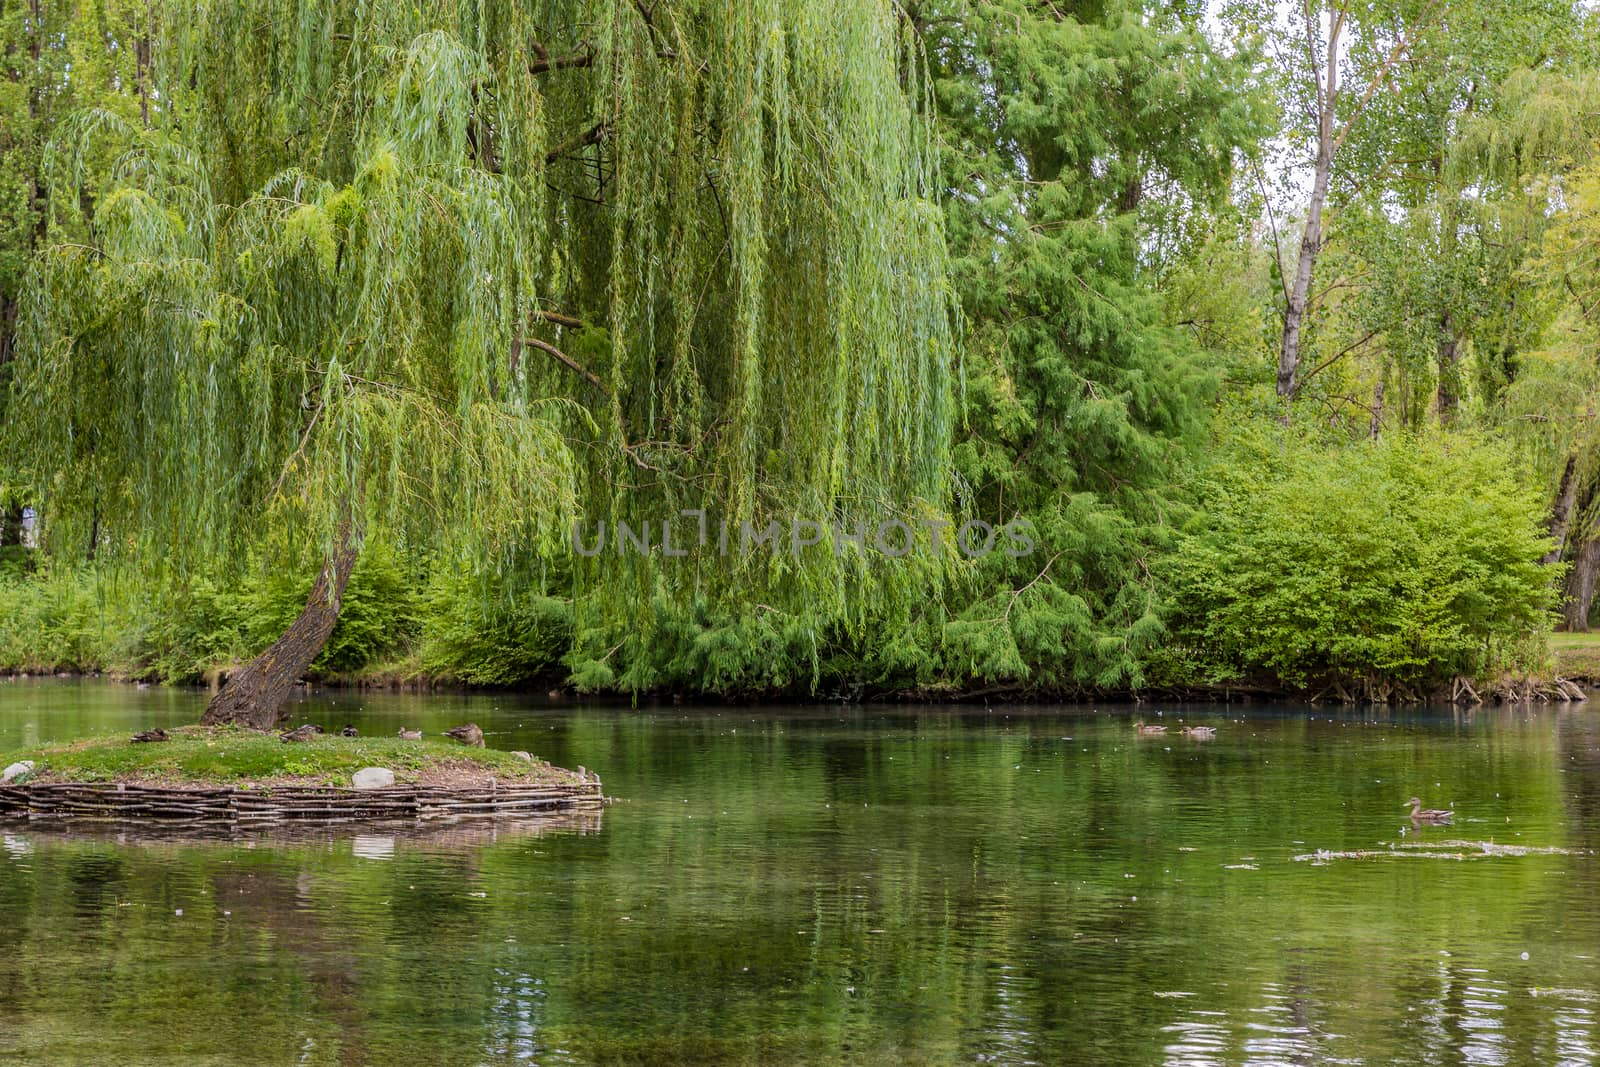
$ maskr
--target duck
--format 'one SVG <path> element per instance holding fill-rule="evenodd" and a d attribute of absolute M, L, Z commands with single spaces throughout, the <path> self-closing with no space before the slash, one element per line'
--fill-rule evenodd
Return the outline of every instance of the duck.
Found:
<path fill-rule="evenodd" d="M 420 730 L 402 728 L 399 732 L 399 738 L 406 740 L 421 740 L 423 735 Z"/>
<path fill-rule="evenodd" d="M 322 727 L 311 724 L 305 724 L 280 736 L 280 740 L 285 743 L 304 742 L 309 741 L 324 732 Z"/>
<path fill-rule="evenodd" d="M 1407 802 L 1410 809 L 1410 818 L 1415 823 L 1442 823 L 1452 821 L 1454 811 L 1434 809 L 1423 809 L 1419 798 L 1414 796 Z"/>
<path fill-rule="evenodd" d="M 1133 724 L 1139 736 L 1155 736 L 1164 735 L 1167 731 L 1167 727 L 1163 725 L 1148 725 L 1142 721 L 1138 721 Z"/>
<path fill-rule="evenodd" d="M 347 725 L 340 731 L 341 737 L 352 738 L 359 736 L 358 730 L 352 725 Z"/>
<path fill-rule="evenodd" d="M 1180 731 L 1183 735 L 1194 739 L 1203 740 L 1210 740 L 1216 738 L 1216 728 L 1209 726 L 1194 726 L 1190 727 L 1185 727 Z"/>
<path fill-rule="evenodd" d="M 444 735 L 450 737 L 463 744 L 473 747 L 484 747 L 484 735 L 480 728 L 473 722 L 444 731 Z"/>
<path fill-rule="evenodd" d="M 130 740 L 135 743 L 143 743 L 164 742 L 170 739 L 168 734 L 164 729 L 156 728 L 135 734 Z"/>

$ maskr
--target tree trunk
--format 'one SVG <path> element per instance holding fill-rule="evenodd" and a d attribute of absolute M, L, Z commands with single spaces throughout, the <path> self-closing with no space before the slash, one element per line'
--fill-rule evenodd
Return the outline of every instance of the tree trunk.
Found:
<path fill-rule="evenodd" d="M 1302 322 L 1306 311 L 1315 262 L 1322 244 L 1322 217 L 1329 186 L 1335 143 L 1334 121 L 1337 96 L 1338 39 L 1336 30 L 1331 39 L 1327 60 L 1326 91 L 1319 93 L 1318 145 L 1311 196 L 1292 286 L 1288 294 L 1278 369 L 1277 390 L 1280 397 L 1291 400 L 1298 389 Z"/>
<path fill-rule="evenodd" d="M 6 373 L 3 368 L 14 358 L 16 321 L 18 308 L 18 302 L 6 293 L 0 291 L 0 389 L 4 388 Z"/>
<path fill-rule="evenodd" d="M 1369 424 L 1369 438 L 1375 441 L 1380 437 L 1386 384 L 1384 377 L 1380 376 L 1375 387 L 1370 419 Z"/>
<path fill-rule="evenodd" d="M 1596 581 L 1600 576 L 1600 538 L 1589 536 L 1580 541 L 1573 567 L 1567 578 L 1567 597 L 1563 606 L 1564 628 L 1569 632 L 1588 632 L 1588 622 L 1596 588 Z"/>
<path fill-rule="evenodd" d="M 20 503 L 7 503 L 0 506 L 0 548 L 22 546 L 24 537 L 24 510 Z"/>
<path fill-rule="evenodd" d="M 1452 424 L 1459 407 L 1458 372 L 1459 356 L 1459 335 L 1455 328 L 1452 314 L 1447 309 L 1441 317 L 1437 357 L 1439 374 L 1436 396 L 1437 415 L 1441 426 L 1448 426 Z"/>
<path fill-rule="evenodd" d="M 302 613 L 270 647 L 245 666 L 230 674 L 223 688 L 213 697 L 201 720 L 204 725 L 232 724 L 265 730 L 278 725 L 284 704 L 296 684 L 325 646 L 337 622 L 343 598 L 359 549 L 353 545 L 349 526 L 342 530 L 339 548 L 325 564 L 311 590 Z"/>
<path fill-rule="evenodd" d="M 1561 557 L 1578 489 L 1576 474 L 1576 455 L 1567 458 L 1552 507 L 1548 528 L 1550 536 L 1555 543 L 1553 548 L 1542 558 L 1541 563 L 1547 565 L 1557 563 Z"/>

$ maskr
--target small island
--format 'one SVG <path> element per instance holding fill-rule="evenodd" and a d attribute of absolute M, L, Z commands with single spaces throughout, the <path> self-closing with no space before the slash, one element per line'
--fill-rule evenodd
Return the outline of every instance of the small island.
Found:
<path fill-rule="evenodd" d="M 310 730 L 310 739 L 287 742 L 279 735 L 236 726 L 199 725 L 157 731 L 158 741 L 105 737 L 28 747 L 0 756 L 0 819 L 150 820 L 263 824 L 290 820 L 329 822 L 404 819 L 414 820 L 564 812 L 604 805 L 600 779 L 585 769 L 567 770 L 524 752 L 508 752 L 431 739 L 345 737 Z"/>

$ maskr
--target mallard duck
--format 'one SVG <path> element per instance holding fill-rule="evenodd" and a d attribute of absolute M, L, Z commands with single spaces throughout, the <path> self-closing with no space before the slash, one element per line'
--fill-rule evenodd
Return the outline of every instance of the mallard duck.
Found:
<path fill-rule="evenodd" d="M 1155 736 L 1164 735 L 1167 731 L 1166 725 L 1148 725 L 1142 721 L 1134 722 L 1136 733 L 1140 736 Z"/>
<path fill-rule="evenodd" d="M 484 736 L 480 728 L 473 722 L 444 731 L 444 735 L 452 738 L 465 745 L 476 747 L 484 747 Z"/>
<path fill-rule="evenodd" d="M 140 743 L 164 742 L 169 740 L 169 736 L 164 729 L 157 728 L 138 733 L 131 738 L 131 742 Z"/>
<path fill-rule="evenodd" d="M 1185 736 L 1195 739 L 1202 740 L 1210 740 L 1216 738 L 1216 728 L 1209 726 L 1194 726 L 1190 727 L 1184 727 L 1181 732 Z"/>
<path fill-rule="evenodd" d="M 307 742 L 324 732 L 322 728 L 313 724 L 305 724 L 280 736 L 281 741 L 286 743 Z"/>
<path fill-rule="evenodd" d="M 421 740 L 423 735 L 420 730 L 406 729 L 402 728 L 399 732 L 399 738 L 406 740 Z"/>
<path fill-rule="evenodd" d="M 341 731 L 341 737 L 353 738 L 359 736 L 357 728 L 352 725 L 346 725 Z"/>
<path fill-rule="evenodd" d="M 1422 809 L 1420 798 L 1413 796 L 1408 802 L 1411 820 L 1416 823 L 1442 823 L 1452 821 L 1454 811 L 1434 809 Z"/>

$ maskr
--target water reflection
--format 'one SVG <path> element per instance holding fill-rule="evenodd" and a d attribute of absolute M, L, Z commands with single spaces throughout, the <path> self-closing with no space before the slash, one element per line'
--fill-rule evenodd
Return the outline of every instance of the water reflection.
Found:
<path fill-rule="evenodd" d="M 1600 953 L 1596 816 L 1600 814 L 1600 729 L 1581 713 L 1480 709 L 1471 715 L 1196 708 L 1144 709 L 1146 714 L 1218 725 L 1213 743 L 1136 742 L 1126 713 L 1073 709 L 604 709 L 523 704 L 504 698 L 339 697 L 301 710 L 377 732 L 478 720 L 495 745 L 598 768 L 621 804 L 559 823 L 498 821 L 429 826 L 288 827 L 200 836 L 117 826 L 82 835 L 47 826 L 5 827 L 0 854 L 0 1060 L 47 1063 L 922 1063 L 1269 1064 L 1376 1063 L 1593 1064 Z M 0 689 L 0 744 L 71 728 L 116 731 L 193 717 L 200 697 L 77 686 Z M 1462 812 L 1458 827 L 1422 834 L 1423 852 L 1488 840 L 1470 861 L 1386 856 L 1418 842 L 1396 815 L 1412 792 Z M 1320 851 L 1359 858 L 1295 863 Z"/>

